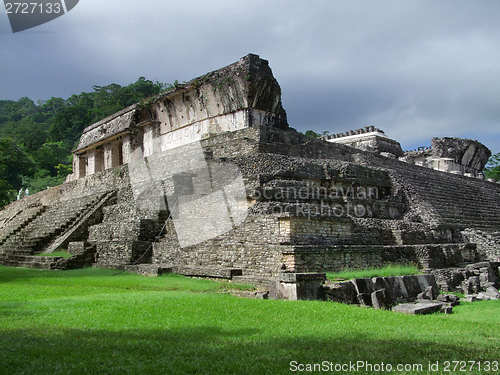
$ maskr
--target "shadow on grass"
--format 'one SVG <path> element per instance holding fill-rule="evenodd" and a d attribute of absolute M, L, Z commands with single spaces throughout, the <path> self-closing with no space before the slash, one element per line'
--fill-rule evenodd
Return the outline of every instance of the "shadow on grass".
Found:
<path fill-rule="evenodd" d="M 271 337 L 266 335 L 266 326 L 260 329 L 226 330 L 213 327 L 154 330 L 137 330 L 114 332 L 98 330 L 79 330 L 69 329 L 58 332 L 50 332 L 27 330 L 9 331 L 4 329 L 0 331 L 0 372 L 7 374 L 199 374 L 290 374 L 290 361 L 306 364 L 326 362 L 343 363 L 366 361 L 372 364 L 422 364 L 424 371 L 404 373 L 427 373 L 429 361 L 433 363 L 439 361 L 441 370 L 444 361 L 463 360 L 498 360 L 498 350 L 492 348 L 490 353 L 484 346 L 476 347 L 471 342 L 463 345 L 436 344 L 423 341 L 401 341 L 374 339 L 368 333 L 352 338 L 346 338 L 333 334 L 327 339 L 298 336 L 285 338 L 278 336 Z M 361 368 L 357 373 L 372 373 Z"/>
<path fill-rule="evenodd" d="M 0 265 L 0 283 L 15 282 L 21 280 L 48 278 L 70 278 L 86 276 L 87 277 L 93 277 L 112 276 L 121 271 L 115 269 L 89 268 L 91 267 L 72 270 L 46 270 L 25 268 L 9 267 Z"/>
<path fill-rule="evenodd" d="M 13 267 L 0 266 L 0 283 L 6 283 L 20 280 L 46 278 L 62 278 L 80 276 L 91 276 L 93 272 L 97 276 L 103 276 L 110 275 L 117 272 L 116 270 L 106 269 L 101 269 L 83 268 L 76 270 L 63 271 L 59 270 L 42 270 L 29 268 Z"/>

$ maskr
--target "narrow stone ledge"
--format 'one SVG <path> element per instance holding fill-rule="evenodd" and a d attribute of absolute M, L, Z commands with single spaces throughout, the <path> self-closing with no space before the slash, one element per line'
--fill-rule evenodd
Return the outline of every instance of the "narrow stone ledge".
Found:
<path fill-rule="evenodd" d="M 281 273 L 278 277 L 278 281 L 286 283 L 291 283 L 311 281 L 319 281 L 324 282 L 326 279 L 326 274 L 324 273 Z"/>
<path fill-rule="evenodd" d="M 174 273 L 183 275 L 188 276 L 207 277 L 218 278 L 231 279 L 235 276 L 242 276 L 242 270 L 240 269 L 220 267 L 204 267 L 182 266 L 175 266 L 171 269 Z"/>

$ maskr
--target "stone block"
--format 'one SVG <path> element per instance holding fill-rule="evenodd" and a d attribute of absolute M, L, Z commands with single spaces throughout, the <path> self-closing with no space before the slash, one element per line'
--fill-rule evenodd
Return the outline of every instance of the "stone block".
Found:
<path fill-rule="evenodd" d="M 322 285 L 326 277 L 325 273 L 281 273 L 275 281 L 271 285 L 269 293 L 269 297 L 274 299 L 297 300 L 325 300 L 325 295 L 324 290 Z"/>
<path fill-rule="evenodd" d="M 303 282 L 310 281 L 317 281 L 324 282 L 326 279 L 326 274 L 324 273 L 291 273 L 288 272 L 284 273 L 280 273 L 278 277 L 278 280 L 282 282 L 289 283 Z"/>
<path fill-rule="evenodd" d="M 418 300 L 435 300 L 437 296 L 434 295 L 432 286 L 428 286 L 425 290 L 424 292 L 418 294 L 417 299 Z"/>
<path fill-rule="evenodd" d="M 371 294 L 371 301 L 374 309 L 384 309 L 389 310 L 393 306 L 393 302 L 385 288 L 376 291 Z"/>
<path fill-rule="evenodd" d="M 422 315 L 434 313 L 440 311 L 443 305 L 442 303 L 435 303 L 429 302 L 431 303 L 402 304 L 392 307 L 392 311 L 415 315 Z"/>
<path fill-rule="evenodd" d="M 464 301 L 469 302 L 473 302 L 478 300 L 477 297 L 478 296 L 472 295 L 465 295 L 464 297 Z"/>
<path fill-rule="evenodd" d="M 405 285 L 402 277 L 387 277 L 385 278 L 384 278 L 390 286 L 389 291 L 390 289 L 393 293 L 393 300 L 396 301 L 404 301 L 406 300 L 410 297 Z"/>
<path fill-rule="evenodd" d="M 492 283 L 496 283 L 497 282 L 497 278 L 495 274 L 494 270 L 490 265 L 489 267 L 485 267 L 480 269 L 481 274 L 480 275 L 480 282 L 484 287 L 484 284 L 492 282 Z"/>
<path fill-rule="evenodd" d="M 449 294 L 442 294 L 438 295 L 436 300 L 439 302 L 448 303 L 452 305 L 450 306 L 455 306 L 460 304 L 460 298 L 455 295 Z"/>
<path fill-rule="evenodd" d="M 485 295 L 491 297 L 491 299 L 500 299 L 500 295 L 499 290 L 493 287 L 489 287 L 485 292 L 482 293 Z"/>
<path fill-rule="evenodd" d="M 424 291 L 421 287 L 419 280 L 416 276 L 412 275 L 408 275 L 406 276 L 402 276 L 403 281 L 405 286 L 408 293 L 409 298 L 415 298 L 419 295 L 418 294 Z"/>
<path fill-rule="evenodd" d="M 433 286 L 428 286 L 425 291 L 424 293 L 425 299 L 434 300 L 437 298 L 437 293 L 434 292 L 434 290 Z"/>
<path fill-rule="evenodd" d="M 372 280 L 375 290 L 378 290 L 385 289 L 388 294 L 392 300 L 395 300 L 395 295 L 392 286 L 386 277 L 376 277 L 372 279 Z"/>
<path fill-rule="evenodd" d="M 375 288 L 372 279 L 368 278 L 362 278 L 360 279 L 354 279 L 350 281 L 354 284 L 354 285 L 358 294 L 370 294 L 374 292 Z"/>
<path fill-rule="evenodd" d="M 164 265 L 146 264 L 140 264 L 136 265 L 127 265 L 123 267 L 124 270 L 130 272 L 145 276 L 159 276 L 165 274 L 172 273 L 172 267 Z"/>
<path fill-rule="evenodd" d="M 476 298 L 478 299 L 476 300 L 490 300 L 492 299 L 491 296 L 487 295 L 486 291 L 485 293 L 481 292 L 482 293 L 477 294 Z"/>
<path fill-rule="evenodd" d="M 361 306 L 368 307 L 372 307 L 372 300 L 371 293 L 361 293 L 357 295 L 358 301 Z"/>
<path fill-rule="evenodd" d="M 439 293 L 439 288 L 435 279 L 434 275 L 428 274 L 424 275 L 415 275 L 420 285 L 422 291 L 427 293 L 429 289 L 430 286 L 431 290 L 429 294 L 429 299 L 434 300 L 436 299 Z"/>
<path fill-rule="evenodd" d="M 490 263 L 488 262 L 477 262 L 479 263 L 475 263 L 471 266 L 473 267 L 480 270 L 482 268 L 488 268 L 490 267 Z"/>
<path fill-rule="evenodd" d="M 214 266 L 215 267 L 206 267 L 184 266 L 173 266 L 173 272 L 179 274 L 187 276 L 207 277 L 216 278 L 232 279 L 235 276 L 242 276 L 242 270 L 240 269 L 231 268 Z"/>
<path fill-rule="evenodd" d="M 453 307 L 450 305 L 443 305 L 441 308 L 440 312 L 446 314 L 452 314 L 453 310 L 452 311 Z"/>
<path fill-rule="evenodd" d="M 337 283 L 328 283 L 323 287 L 325 295 L 327 300 L 337 302 L 348 304 L 357 304 L 358 302 L 356 290 L 353 283 L 349 281 Z"/>

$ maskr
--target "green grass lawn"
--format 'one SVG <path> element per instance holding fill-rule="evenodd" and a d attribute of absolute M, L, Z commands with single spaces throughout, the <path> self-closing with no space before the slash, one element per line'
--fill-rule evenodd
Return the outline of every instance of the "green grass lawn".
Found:
<path fill-rule="evenodd" d="M 74 256 L 66 251 L 62 250 L 60 251 L 55 251 L 51 253 L 45 254 L 44 253 L 36 254 L 36 256 L 43 257 L 55 257 L 72 258 L 70 257 Z"/>
<path fill-rule="evenodd" d="M 411 316 L 329 302 L 256 300 L 237 298 L 227 293 L 227 289 L 244 287 L 227 283 L 190 279 L 173 275 L 150 278 L 124 273 L 114 276 L 114 270 L 89 269 L 70 271 L 47 271 L 0 267 L 0 374 L 273 374 L 312 373 L 307 371 L 290 371 L 299 367 L 289 363 L 313 364 L 325 361 L 341 364 L 363 361 L 373 365 L 421 364 L 424 371 L 392 371 L 399 374 L 447 374 L 465 372 L 443 372 L 445 361 L 482 361 L 481 373 L 476 366 L 469 374 L 498 373 L 498 371 L 484 372 L 484 361 L 500 361 L 500 301 L 484 301 L 456 306 L 452 315 Z M 439 362 L 439 372 L 427 372 L 429 363 Z M 382 373 L 361 370 L 356 373 Z M 344 375 L 350 371 L 333 372 Z"/>
<path fill-rule="evenodd" d="M 376 269 L 368 268 L 370 269 L 356 270 L 347 270 L 334 273 L 327 273 L 327 278 L 331 280 L 347 280 L 359 278 L 365 278 L 397 276 L 411 275 L 420 274 L 421 270 L 418 269 L 417 265 L 404 265 L 395 264 L 391 265 L 388 265 L 382 268 Z"/>

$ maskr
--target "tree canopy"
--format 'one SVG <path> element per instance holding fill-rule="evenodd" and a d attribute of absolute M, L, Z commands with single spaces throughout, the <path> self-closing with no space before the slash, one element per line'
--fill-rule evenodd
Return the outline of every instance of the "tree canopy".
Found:
<path fill-rule="evenodd" d="M 500 181 L 500 151 L 499 153 L 492 155 L 488 161 L 488 162 L 484 170 L 484 173 L 487 178 L 492 178 L 497 181 Z"/>

